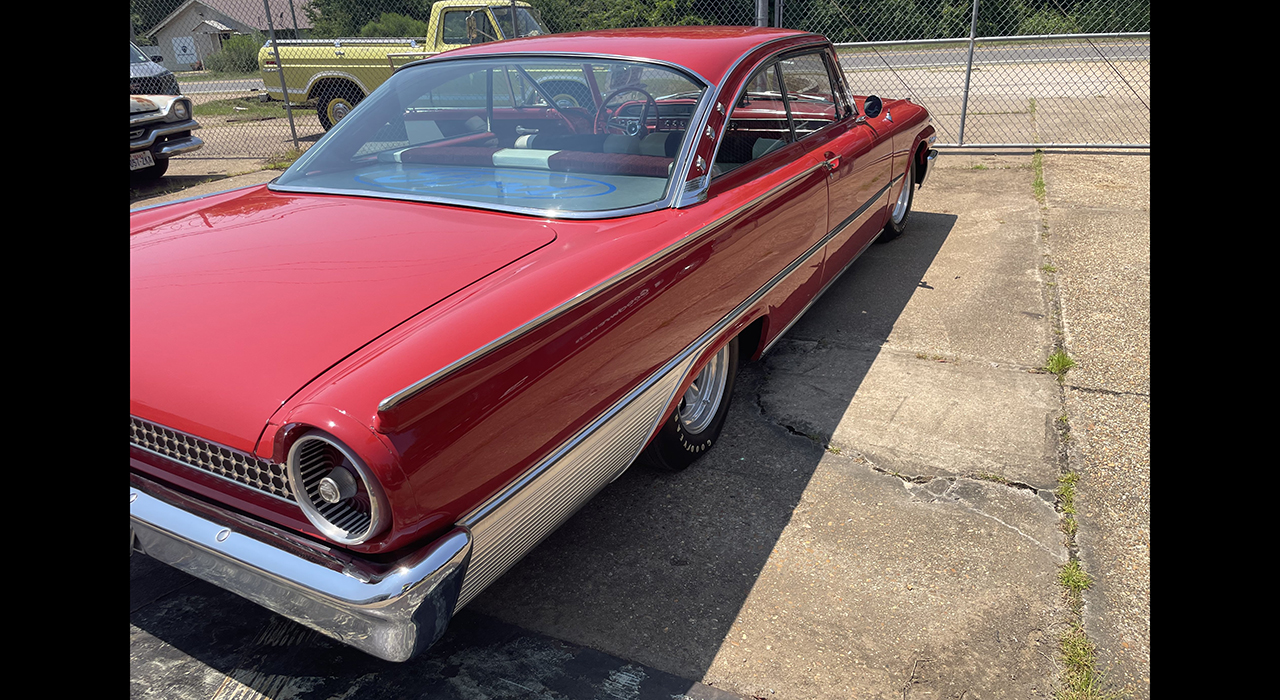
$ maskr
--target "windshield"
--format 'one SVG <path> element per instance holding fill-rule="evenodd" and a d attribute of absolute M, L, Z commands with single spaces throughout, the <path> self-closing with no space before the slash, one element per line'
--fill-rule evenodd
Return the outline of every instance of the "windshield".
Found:
<path fill-rule="evenodd" d="M 137 46 L 131 43 L 131 64 L 142 63 L 146 63 L 150 61 L 149 57 L 142 52 Z"/>
<path fill-rule="evenodd" d="M 533 8 L 514 6 L 516 30 L 512 32 L 512 6 L 494 6 L 490 9 L 495 15 L 504 38 L 518 38 L 551 33 L 541 21 Z"/>
<path fill-rule="evenodd" d="M 273 186 L 286 191 L 322 191 L 442 202 L 553 215 L 569 215 L 621 210 L 665 200 L 686 132 L 706 88 L 682 72 L 656 65 L 618 60 L 509 57 L 428 62 L 396 73 L 288 169 Z"/>

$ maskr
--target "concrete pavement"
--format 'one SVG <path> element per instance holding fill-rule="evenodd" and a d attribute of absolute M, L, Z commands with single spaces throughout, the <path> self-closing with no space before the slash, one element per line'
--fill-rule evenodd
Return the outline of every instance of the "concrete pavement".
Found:
<path fill-rule="evenodd" d="M 470 605 L 463 620 L 496 620 L 524 634 L 566 645 L 556 655 L 529 641 L 534 658 L 573 659 L 584 650 L 687 681 L 690 689 L 760 698 L 1021 698 L 1051 696 L 1060 675 L 1057 639 L 1072 621 L 1056 573 L 1073 552 L 1054 502 L 1058 476 L 1068 469 L 1079 472 L 1077 552 L 1097 583 L 1085 595 L 1084 622 L 1110 680 L 1141 698 L 1149 696 L 1149 172 L 1147 155 L 1045 154 L 1046 207 L 1035 201 L 1030 152 L 979 155 L 948 150 L 916 196 L 911 229 L 897 241 L 871 247 L 763 360 L 742 366 L 722 441 L 690 469 L 674 475 L 632 468 Z M 327 697 L 384 679 L 407 697 L 434 697 L 431 688 L 449 688 L 450 697 L 520 697 L 508 684 L 537 680 L 539 697 L 593 697 L 614 682 L 619 661 L 575 695 L 549 682 L 545 667 L 509 659 L 511 646 L 457 633 L 453 642 L 403 666 L 347 661 L 320 665 L 297 653 L 258 644 L 251 660 L 239 646 L 280 621 L 236 597 L 184 579 L 135 602 L 131 619 L 134 692 L 180 689 L 186 669 L 238 681 L 269 697 L 272 683 L 289 683 L 294 697 Z M 1041 369 L 1061 330 L 1077 366 L 1060 383 Z M 270 173 L 226 178 L 219 189 L 271 179 Z M 256 677 L 240 667 L 284 654 Z M 333 655 L 326 639 L 307 641 L 312 654 Z M 204 618 L 193 610 L 233 611 Z M 138 570 L 131 591 L 150 576 Z"/>

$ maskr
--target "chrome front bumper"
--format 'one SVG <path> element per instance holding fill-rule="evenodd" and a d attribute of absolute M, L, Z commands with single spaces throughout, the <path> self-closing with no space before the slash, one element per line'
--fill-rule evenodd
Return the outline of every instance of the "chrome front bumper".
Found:
<path fill-rule="evenodd" d="M 178 133 L 194 131 L 202 128 L 194 119 L 181 122 L 168 123 L 146 131 L 137 139 L 131 139 L 130 146 L 131 152 L 145 149 L 151 147 L 158 138 Z M 193 136 L 187 137 L 199 144 L 203 146 L 203 141 Z M 174 140 L 175 143 L 188 141 L 187 138 Z M 143 128 L 134 124 L 132 128 Z M 187 150 L 194 150 L 198 146 Z"/>
<path fill-rule="evenodd" d="M 378 564 L 206 504 L 135 474 L 131 474 L 131 551 L 138 551 L 225 589 L 349 645 L 388 661 L 404 661 L 432 645 L 442 636 L 452 616 L 471 553 L 471 534 L 465 526 L 456 528 L 429 545 L 389 564 Z"/>

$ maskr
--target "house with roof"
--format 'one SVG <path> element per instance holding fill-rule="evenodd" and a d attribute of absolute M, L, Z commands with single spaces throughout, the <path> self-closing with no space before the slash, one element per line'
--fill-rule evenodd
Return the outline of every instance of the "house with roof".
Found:
<path fill-rule="evenodd" d="M 176 71 L 193 69 L 209 56 L 220 51 L 223 42 L 238 34 L 268 34 L 267 7 L 271 13 L 271 22 L 277 37 L 282 39 L 302 37 L 312 26 L 302 8 L 308 0 L 267 0 L 264 8 L 263 0 L 188 0 L 144 34 L 157 45 L 145 50 L 148 55 L 161 54 L 165 68 Z"/>

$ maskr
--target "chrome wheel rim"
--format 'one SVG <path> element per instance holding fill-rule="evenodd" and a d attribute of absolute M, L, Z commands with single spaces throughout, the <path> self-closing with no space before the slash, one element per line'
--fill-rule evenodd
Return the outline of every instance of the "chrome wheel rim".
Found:
<path fill-rule="evenodd" d="M 338 121 L 347 116 L 350 110 L 350 106 L 344 101 L 338 101 L 333 104 L 331 111 L 333 121 Z"/>
<path fill-rule="evenodd" d="M 895 224 L 900 224 L 906 216 L 911 197 L 911 188 L 913 185 L 913 169 L 909 167 L 905 177 L 905 181 L 892 213 L 892 219 Z"/>
<path fill-rule="evenodd" d="M 687 432 L 698 433 L 706 429 L 716 414 L 722 399 L 728 376 L 729 349 L 727 345 L 717 353 L 706 365 L 683 395 L 678 411 L 678 417 Z"/>

